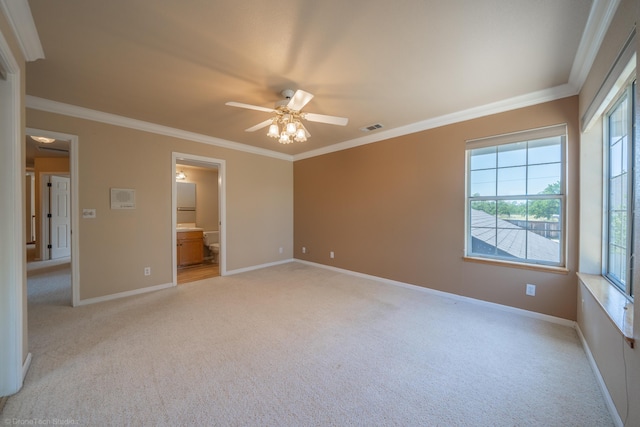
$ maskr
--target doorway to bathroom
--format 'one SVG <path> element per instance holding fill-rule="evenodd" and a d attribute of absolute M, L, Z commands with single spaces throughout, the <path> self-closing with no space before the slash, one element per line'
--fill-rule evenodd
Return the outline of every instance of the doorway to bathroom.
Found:
<path fill-rule="evenodd" d="M 172 194 L 173 254 L 174 285 L 179 285 L 218 276 L 225 274 L 226 245 L 225 232 L 224 161 L 222 160 L 181 153 L 173 153 L 173 171 L 175 175 Z"/>
<path fill-rule="evenodd" d="M 78 179 L 77 136 L 39 129 L 27 128 L 25 146 L 25 222 L 26 262 L 27 278 L 64 272 L 65 279 L 60 288 L 59 302 L 76 306 L 79 301 L 79 269 L 76 261 L 78 248 L 78 216 L 73 214 L 78 211 Z M 28 287 L 29 302 L 31 295 Z"/>

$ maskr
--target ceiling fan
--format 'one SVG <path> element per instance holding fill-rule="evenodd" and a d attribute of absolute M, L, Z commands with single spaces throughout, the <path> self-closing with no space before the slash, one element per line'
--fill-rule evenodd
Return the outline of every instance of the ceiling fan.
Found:
<path fill-rule="evenodd" d="M 225 105 L 271 113 L 276 114 L 273 117 L 247 129 L 244 131 L 251 132 L 270 126 L 267 135 L 274 138 L 277 138 L 280 143 L 287 144 L 294 142 L 304 142 L 311 136 L 302 123 L 303 120 L 322 123 L 345 126 L 348 122 L 347 118 L 311 113 L 301 112 L 302 108 L 315 96 L 302 90 L 295 91 L 288 89 L 281 92 L 285 99 L 277 102 L 274 108 L 269 108 L 231 101 L 226 103 Z"/>

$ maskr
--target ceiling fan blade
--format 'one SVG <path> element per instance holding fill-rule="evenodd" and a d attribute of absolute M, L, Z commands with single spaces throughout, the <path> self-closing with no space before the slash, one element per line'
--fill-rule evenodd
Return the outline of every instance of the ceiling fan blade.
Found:
<path fill-rule="evenodd" d="M 265 112 L 274 112 L 275 110 L 271 108 L 269 108 L 247 104 L 236 102 L 228 102 L 224 105 L 242 108 L 255 110 Z"/>
<path fill-rule="evenodd" d="M 287 105 L 288 108 L 295 111 L 300 111 L 314 96 L 313 94 L 306 92 L 302 90 L 297 90 Z"/>
<path fill-rule="evenodd" d="M 304 113 L 304 118 L 309 121 L 316 122 L 345 126 L 348 122 L 348 118 L 338 117 L 312 113 Z"/>
<path fill-rule="evenodd" d="M 271 124 L 273 120 L 272 119 L 268 119 L 252 127 L 245 129 L 246 132 L 253 132 L 257 130 L 261 129 Z"/>

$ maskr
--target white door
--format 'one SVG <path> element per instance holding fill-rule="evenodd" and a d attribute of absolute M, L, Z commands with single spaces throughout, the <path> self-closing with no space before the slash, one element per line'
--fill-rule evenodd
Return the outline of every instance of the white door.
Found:
<path fill-rule="evenodd" d="M 55 259 L 70 256 L 71 236 L 70 199 L 70 177 L 51 176 L 50 199 L 50 231 L 51 259 Z"/>

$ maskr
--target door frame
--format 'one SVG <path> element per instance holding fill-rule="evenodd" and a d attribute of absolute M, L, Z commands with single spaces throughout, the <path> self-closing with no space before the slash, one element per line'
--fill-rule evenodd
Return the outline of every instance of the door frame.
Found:
<path fill-rule="evenodd" d="M 26 244 L 24 220 L 25 178 L 24 174 L 25 166 L 23 121 L 24 103 L 21 95 L 22 79 L 22 71 L 1 31 L 0 33 L 0 64 L 6 72 L 6 79 L 0 85 L 0 103 L 3 113 L 0 117 L 0 197 L 2 203 L 1 209 L 3 219 L 0 223 L 0 292 L 0 361 L 0 396 L 6 396 L 16 393 L 21 389 L 31 358 L 26 342 Z"/>
<path fill-rule="evenodd" d="M 73 307 L 80 305 L 80 251 L 79 238 L 80 240 L 79 213 L 79 158 L 78 153 L 79 137 L 75 135 L 34 128 L 26 128 L 26 135 L 38 135 L 63 140 L 69 142 L 69 167 L 71 203 L 71 255 L 70 259 L 71 267 L 71 277 L 72 297 L 71 304 Z M 54 175 L 65 176 L 65 173 L 48 172 L 44 172 L 44 175 Z"/>
<path fill-rule="evenodd" d="M 216 166 L 218 169 L 218 195 L 219 217 L 219 228 L 220 250 L 219 257 L 220 275 L 225 276 L 227 271 L 226 266 L 226 251 L 227 247 L 226 234 L 226 169 L 225 160 L 196 155 L 184 153 L 172 152 L 172 168 L 171 172 L 172 186 L 172 214 L 171 218 L 172 246 L 172 273 L 173 285 L 177 287 L 177 251 L 176 247 L 177 241 L 176 227 L 177 217 L 177 186 L 175 177 L 176 167 L 179 161 L 185 161 L 207 167 Z"/>

